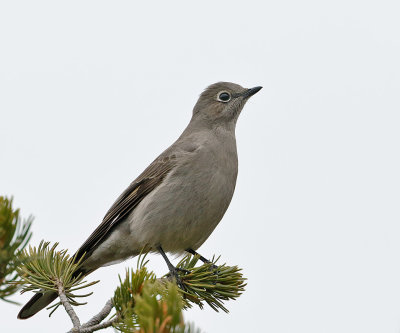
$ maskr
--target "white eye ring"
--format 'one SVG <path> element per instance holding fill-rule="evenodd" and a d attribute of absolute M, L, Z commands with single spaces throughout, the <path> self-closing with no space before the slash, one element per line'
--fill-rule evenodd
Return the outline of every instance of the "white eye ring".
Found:
<path fill-rule="evenodd" d="M 222 91 L 218 93 L 217 98 L 218 101 L 225 103 L 229 102 L 231 99 L 231 94 L 229 92 L 225 91 Z"/>

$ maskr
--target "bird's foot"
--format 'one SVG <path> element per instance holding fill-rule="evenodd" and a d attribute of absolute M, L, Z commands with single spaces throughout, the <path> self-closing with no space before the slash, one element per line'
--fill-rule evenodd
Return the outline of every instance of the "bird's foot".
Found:
<path fill-rule="evenodd" d="M 192 271 L 178 267 L 175 267 L 176 270 L 183 273 L 188 274 L 192 273 L 190 272 Z"/>
<path fill-rule="evenodd" d="M 216 265 L 212 263 L 210 266 L 210 270 L 215 271 L 216 271 L 217 274 L 219 268 L 220 267 Z M 211 263 L 210 261 L 209 263 Z"/>
<path fill-rule="evenodd" d="M 186 273 L 186 274 L 191 272 L 189 271 L 181 268 L 173 267 L 173 266 L 169 268 L 170 270 L 169 276 L 175 281 L 178 287 L 184 291 L 186 291 L 187 290 L 182 279 L 179 274 L 179 271 Z"/>
<path fill-rule="evenodd" d="M 194 250 L 191 248 L 189 248 L 185 250 L 194 256 L 198 256 L 199 259 L 205 264 L 213 264 L 209 266 L 211 271 L 216 271 L 219 267 L 214 264 L 209 260 L 202 256 Z"/>
<path fill-rule="evenodd" d="M 215 264 L 208 260 L 202 261 L 205 263 L 203 264 L 208 264 L 210 265 L 209 270 L 211 271 L 215 271 L 216 275 L 218 272 L 219 266 L 215 265 Z"/>

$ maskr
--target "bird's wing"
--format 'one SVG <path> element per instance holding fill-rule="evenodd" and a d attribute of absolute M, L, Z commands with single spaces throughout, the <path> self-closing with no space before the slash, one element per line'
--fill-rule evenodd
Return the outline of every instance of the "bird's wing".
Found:
<path fill-rule="evenodd" d="M 102 222 L 94 231 L 79 249 L 76 256 L 77 260 L 85 253 L 85 259 L 87 259 L 100 243 L 111 234 L 112 229 L 117 225 L 151 192 L 162 183 L 163 180 L 166 176 L 176 164 L 176 156 L 174 155 L 169 156 L 161 155 L 135 180 L 128 187 L 119 197 L 106 214 Z"/>

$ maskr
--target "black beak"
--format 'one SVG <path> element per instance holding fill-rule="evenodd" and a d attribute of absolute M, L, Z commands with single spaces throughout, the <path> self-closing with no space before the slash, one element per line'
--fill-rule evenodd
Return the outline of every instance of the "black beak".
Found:
<path fill-rule="evenodd" d="M 255 94 L 263 88 L 260 86 L 259 86 L 252 88 L 247 90 L 247 91 L 244 92 L 243 96 L 244 98 L 248 98 Z"/>

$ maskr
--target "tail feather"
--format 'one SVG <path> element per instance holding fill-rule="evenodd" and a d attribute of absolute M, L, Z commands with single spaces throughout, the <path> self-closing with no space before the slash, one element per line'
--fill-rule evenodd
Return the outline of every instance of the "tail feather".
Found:
<path fill-rule="evenodd" d="M 59 295 L 55 292 L 50 291 L 46 292 L 42 292 L 36 293 L 20 311 L 18 315 L 18 319 L 27 319 L 34 315 L 55 300 L 58 296 Z"/>

